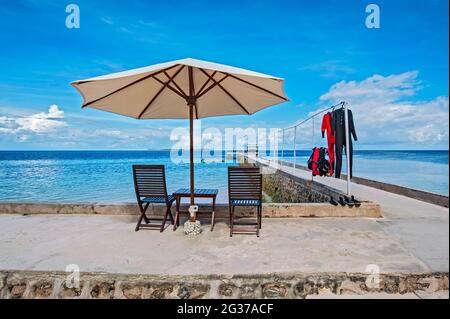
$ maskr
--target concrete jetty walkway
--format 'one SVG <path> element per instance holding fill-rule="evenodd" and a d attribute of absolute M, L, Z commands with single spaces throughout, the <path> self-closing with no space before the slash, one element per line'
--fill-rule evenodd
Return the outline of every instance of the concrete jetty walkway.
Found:
<path fill-rule="evenodd" d="M 431 204 L 404 196 L 391 193 L 378 189 L 354 183 L 351 183 L 351 193 L 358 199 L 371 201 L 381 205 L 384 218 L 375 221 L 383 230 L 422 261 L 429 269 L 439 271 L 448 271 L 449 267 L 449 209 L 444 207 Z M 334 178 L 316 176 L 313 181 L 328 186 L 346 193 L 347 181 Z M 282 171 L 302 179 L 311 180 L 311 172 L 301 169 L 278 164 L 277 168 Z M 261 160 L 262 163 L 267 164 L 267 161 Z"/>
<path fill-rule="evenodd" d="M 412 250 L 407 248 L 398 237 L 390 232 L 383 223 L 367 218 L 312 218 L 264 219 L 260 238 L 248 235 L 236 235 L 230 238 L 227 224 L 219 222 L 211 233 L 208 225 L 204 224 L 204 234 L 195 238 L 186 238 L 181 228 L 174 232 L 168 227 L 163 233 L 153 230 L 134 231 L 136 216 L 62 215 L 0 215 L 0 270 L 49 270 L 64 271 L 69 264 L 77 264 L 82 272 L 94 272 L 171 275 L 231 274 L 259 274 L 280 272 L 365 272 L 367 264 L 379 265 L 381 272 L 392 273 L 398 272 L 417 273 L 445 270 L 444 261 L 435 264 L 440 267 L 431 267 Z"/>

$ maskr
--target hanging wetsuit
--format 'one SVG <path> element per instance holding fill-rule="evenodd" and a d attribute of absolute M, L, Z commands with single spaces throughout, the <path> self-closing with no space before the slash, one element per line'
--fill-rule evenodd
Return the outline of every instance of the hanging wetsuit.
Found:
<path fill-rule="evenodd" d="M 333 111 L 331 125 L 332 123 L 332 129 L 335 133 L 335 160 L 336 158 L 335 167 L 335 177 L 340 178 L 341 171 L 342 165 L 342 153 L 343 147 L 345 147 L 346 153 L 350 160 L 350 177 L 352 177 L 353 155 L 352 135 L 355 141 L 357 141 L 357 137 L 353 120 L 352 110 L 348 110 L 349 124 L 349 148 L 346 147 L 345 126 L 345 113 L 344 108 L 341 108 Z"/>
<path fill-rule="evenodd" d="M 329 171 L 330 176 L 332 176 L 334 171 L 335 153 L 335 133 L 333 129 L 332 131 L 332 113 L 328 112 L 323 116 L 322 123 L 322 125 L 321 129 L 322 133 L 322 138 L 324 138 L 324 134 L 326 130 L 327 131 L 327 135 L 328 153 L 330 165 L 330 173 Z"/>

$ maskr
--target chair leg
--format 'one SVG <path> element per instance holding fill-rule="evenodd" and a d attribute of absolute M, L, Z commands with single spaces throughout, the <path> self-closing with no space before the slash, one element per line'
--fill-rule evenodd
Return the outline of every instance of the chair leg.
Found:
<path fill-rule="evenodd" d="M 213 231 L 215 224 L 215 198 L 216 200 L 215 196 L 213 199 L 212 206 L 212 211 L 211 226 L 211 231 Z"/>
<path fill-rule="evenodd" d="M 256 232 L 256 236 L 259 237 L 259 232 L 260 228 L 259 225 L 259 221 L 257 227 Z"/>
<path fill-rule="evenodd" d="M 179 216 L 180 202 L 178 197 L 177 196 L 176 203 L 176 207 L 175 218 L 173 227 L 173 231 L 175 231 L 179 225 Z"/>
<path fill-rule="evenodd" d="M 136 233 L 140 228 L 140 227 L 143 217 L 142 213 L 139 218 L 136 226 L 135 229 Z"/>
<path fill-rule="evenodd" d="M 229 215 L 230 231 L 230 237 L 232 237 L 233 231 L 233 220 L 232 216 L 233 212 L 231 202 L 229 205 Z"/>
<path fill-rule="evenodd" d="M 175 221 L 174 217 L 173 217 L 171 209 L 172 205 L 172 203 L 169 207 L 169 214 L 168 214 L 172 225 L 174 225 Z"/>
<path fill-rule="evenodd" d="M 150 221 L 150 220 L 146 215 L 145 213 L 144 216 L 144 220 L 147 225 Z M 144 208 L 144 212 L 146 212 L 149 206 L 149 202 L 148 204 L 147 202 Z"/>
<path fill-rule="evenodd" d="M 215 224 L 215 211 L 212 212 L 211 225 L 211 232 L 213 231 Z"/>
<path fill-rule="evenodd" d="M 234 220 L 235 214 L 234 216 L 235 211 L 235 207 L 236 206 L 232 205 L 231 221 L 231 233 L 230 237 L 231 237 L 234 231 Z"/>
<path fill-rule="evenodd" d="M 143 219 L 145 219 L 146 223 L 148 223 L 147 221 L 148 219 L 145 213 L 148 207 L 148 202 L 145 207 L 146 208 L 142 207 L 141 203 L 138 202 L 138 206 L 140 211 L 140 216 L 137 223 L 135 230 L 136 231 L 138 231 L 140 229 L 140 225 L 141 225 Z"/>
<path fill-rule="evenodd" d="M 169 214 L 170 214 L 170 209 L 171 209 L 169 205 L 168 207 L 167 205 L 166 210 L 162 223 L 160 230 L 160 232 L 163 232 L 164 230 L 165 224 Z"/>
<path fill-rule="evenodd" d="M 259 227 L 261 230 L 262 226 L 262 206 L 258 206 L 259 212 L 259 216 L 258 214 L 259 218 Z"/>

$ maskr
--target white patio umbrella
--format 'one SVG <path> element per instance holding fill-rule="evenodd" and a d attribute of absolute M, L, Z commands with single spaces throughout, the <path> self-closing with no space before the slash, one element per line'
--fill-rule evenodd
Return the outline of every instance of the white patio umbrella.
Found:
<path fill-rule="evenodd" d="M 82 80 L 75 81 L 71 83 L 81 94 L 84 101 L 82 107 L 89 107 L 138 119 L 190 119 L 190 179 L 191 205 L 194 204 L 193 120 L 213 116 L 244 114 L 249 115 L 270 106 L 284 102 L 288 100 L 283 91 L 283 79 L 268 75 L 220 64 L 188 58 L 174 61 Z"/>

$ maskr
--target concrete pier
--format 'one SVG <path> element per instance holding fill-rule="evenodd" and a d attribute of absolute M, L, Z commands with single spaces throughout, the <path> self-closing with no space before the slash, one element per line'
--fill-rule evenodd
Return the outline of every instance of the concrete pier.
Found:
<path fill-rule="evenodd" d="M 418 298 L 448 297 L 449 245 L 449 212 L 446 208 L 355 183 L 351 188 L 357 198 L 379 204 L 383 214 L 383 218 L 359 217 L 328 217 L 318 218 L 306 217 L 276 218 L 276 208 L 272 206 L 271 218 L 264 218 L 260 237 L 244 235 L 230 237 L 226 219 L 220 219 L 212 233 L 207 222 L 203 224 L 203 235 L 193 238 L 186 237 L 181 230 L 174 231 L 169 227 L 162 233 L 152 230 L 133 231 L 137 215 L 80 214 L 83 210 L 68 213 L 56 210 L 48 215 L 41 205 L 40 214 L 20 214 L 20 206 L 16 206 L 13 214 L 0 214 L 0 298 L 63 298 L 67 297 L 94 298 L 218 298 L 235 297 L 258 298 L 269 297 L 290 298 L 341 297 L 352 296 L 373 298 L 387 295 Z M 74 292 L 61 288 L 67 265 L 79 266 L 85 285 Z M 345 188 L 345 182 L 337 179 L 317 177 L 314 181 L 342 192 Z M 365 280 L 374 266 L 380 274 L 381 282 L 378 288 L 367 287 Z M 310 178 L 307 171 L 281 166 L 279 170 L 300 178 Z"/>

